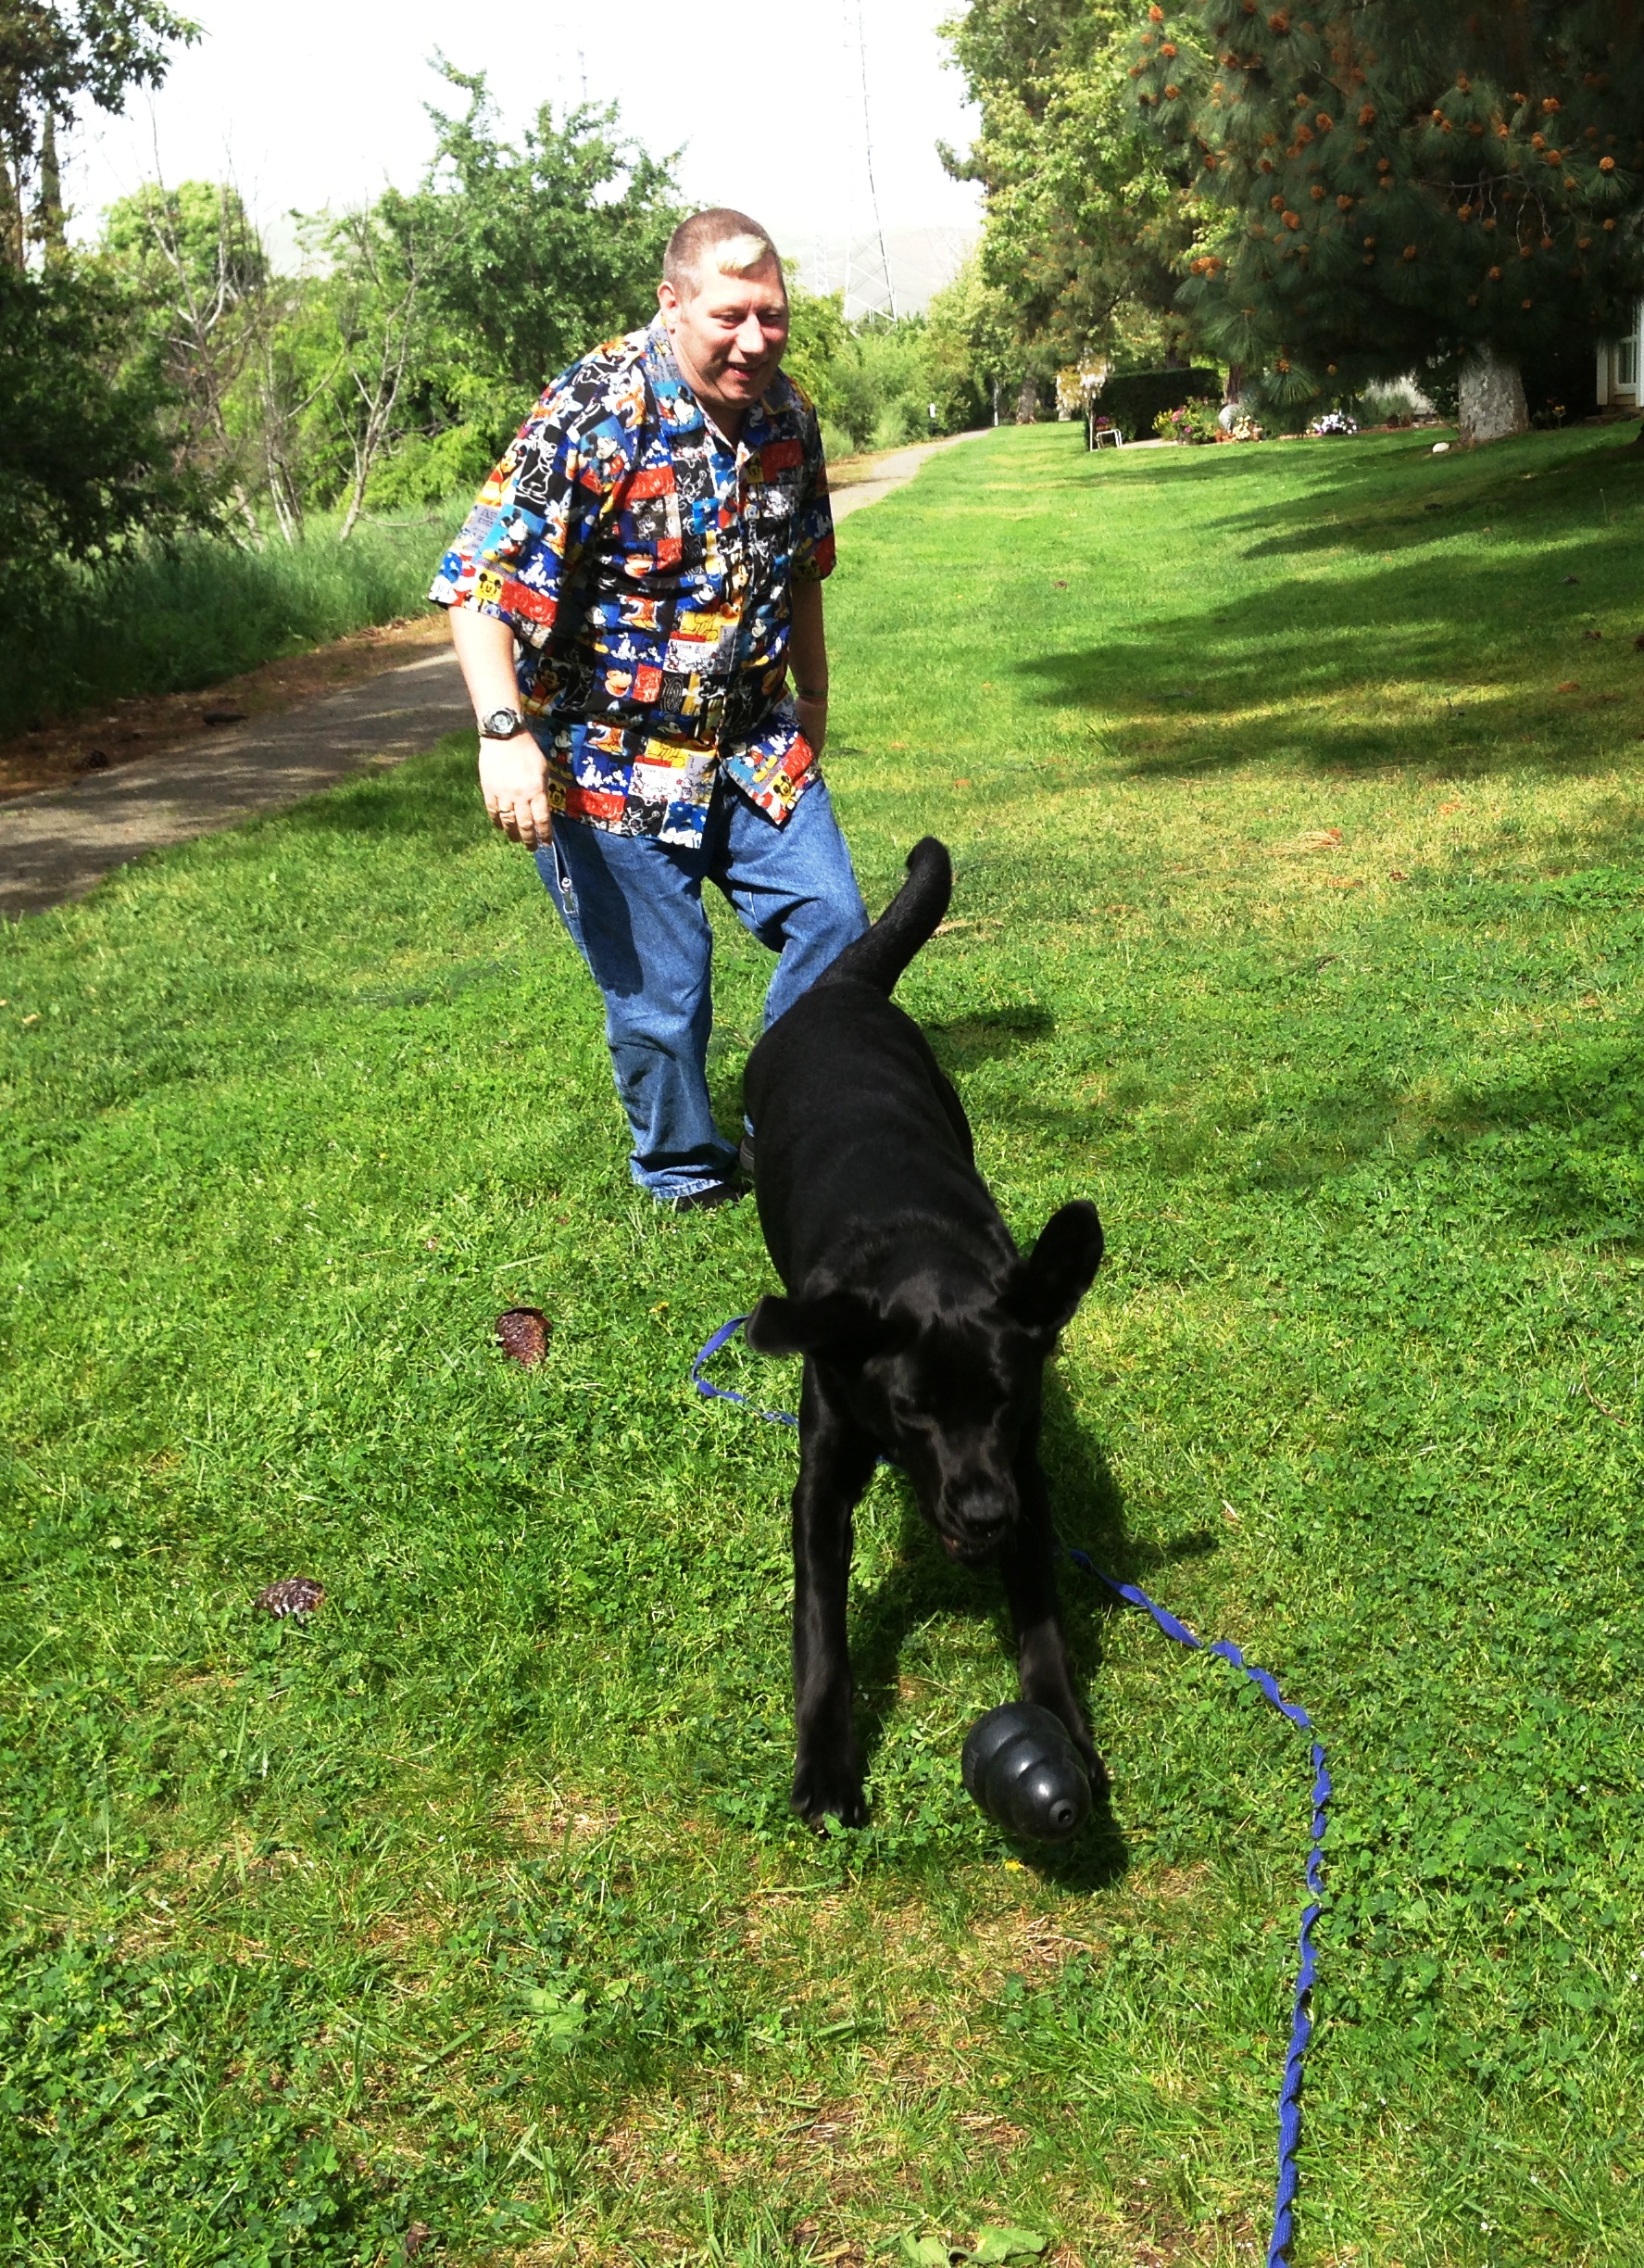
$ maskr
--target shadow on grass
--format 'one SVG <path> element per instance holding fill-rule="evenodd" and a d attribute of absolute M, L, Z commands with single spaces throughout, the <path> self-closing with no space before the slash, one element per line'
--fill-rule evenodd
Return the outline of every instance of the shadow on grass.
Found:
<path fill-rule="evenodd" d="M 1564 551 L 1580 554 L 1573 563 L 1598 578 L 1602 550 L 1633 543 L 1625 510 L 1644 494 L 1644 450 L 1595 435 L 1591 440 L 1551 455 L 1539 435 L 1477 452 L 1452 452 L 1449 461 L 1435 460 L 1428 441 L 1333 454 L 1319 468 L 1324 476 L 1311 494 L 1229 518 L 1223 525 L 1234 539 L 1246 536 L 1245 557 L 1294 557 L 1315 551 L 1355 548 L 1380 553 L 1430 544 L 1456 516 L 1487 514 L 1493 532 L 1519 542 L 1541 537 L 1537 557 L 1565 568 Z M 1571 525 L 1585 511 L 1592 525 Z"/>
<path fill-rule="evenodd" d="M 1052 1034 L 1057 1027 L 1051 1012 L 1035 1003 L 1021 1003 L 943 1024 L 926 1023 L 922 1027 L 942 1069 L 950 1077 L 960 1076 L 980 1063 L 1010 1057 L 1025 1047 Z"/>
<path fill-rule="evenodd" d="M 998 1577 L 991 1568 L 969 1569 L 947 1559 L 920 1512 L 907 1480 L 897 1475 L 902 1527 L 897 1560 L 878 1588 L 852 1609 L 851 1660 L 857 1693 L 857 1727 L 870 1771 L 897 1700 L 899 1657 L 911 1632 L 935 1616 L 962 1617 L 990 1624 L 999 1647 L 1001 1673 L 1014 1670 L 1014 1642 Z M 1060 1379 L 1047 1371 L 1042 1447 L 1058 1534 L 1117 1581 L 1136 1581 L 1160 1564 L 1217 1549 L 1219 1541 L 1209 1533 L 1177 1539 L 1163 1552 L 1133 1544 L 1126 1530 L 1122 1492 L 1099 1444 L 1083 1433 Z M 1043 1878 L 1071 1889 L 1093 1890 L 1115 1882 L 1128 1868 L 1128 1848 L 1104 1790 L 1098 1792 L 1088 1826 L 1070 1846 L 1020 1845 L 1023 1857 Z M 1088 1695 L 1104 1660 L 1104 1633 L 1111 1616 L 1132 1611 L 1097 1578 L 1064 1561 L 1059 1576 L 1063 1621 L 1077 1683 Z"/>
<path fill-rule="evenodd" d="M 1264 756 L 1335 772 L 1391 765 L 1477 773 L 1529 767 L 1563 775 L 1609 768 L 1605 726 L 1628 728 L 1644 680 L 1562 691 L 1583 663 L 1613 674 L 1616 649 L 1589 640 L 1593 612 L 1636 584 L 1641 551 L 1636 505 L 1644 498 L 1644 452 L 1605 444 L 1550 460 L 1536 435 L 1527 449 L 1451 460 L 1377 448 L 1361 462 L 1332 455 L 1308 494 L 1269 503 L 1259 498 L 1262 467 L 1214 452 L 1206 466 L 1172 467 L 1172 480 L 1220 481 L 1236 505 L 1215 529 L 1234 554 L 1253 561 L 1328 552 L 1354 556 L 1343 574 L 1264 592 L 1216 586 L 1199 611 L 1148 620 L 1144 634 L 1109 636 L 1099 646 L 1046 653 L 1016 665 L 1045 706 L 1107 709 L 1120 733 L 1168 732 L 1169 745 L 1143 741 L 1124 769 L 1131 777 L 1203 776 Z M 1470 540 L 1464 552 L 1434 548 L 1462 516 Z M 1424 707 L 1399 714 L 1399 699 Z"/>

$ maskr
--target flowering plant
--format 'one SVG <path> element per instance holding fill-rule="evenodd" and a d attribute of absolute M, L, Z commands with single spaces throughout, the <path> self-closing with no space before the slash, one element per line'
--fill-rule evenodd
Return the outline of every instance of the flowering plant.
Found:
<path fill-rule="evenodd" d="M 1188 404 L 1173 410 L 1162 411 L 1154 419 L 1154 432 L 1162 438 L 1182 444 L 1200 443 L 1216 437 L 1217 428 L 1214 417 L 1202 404 Z"/>
<path fill-rule="evenodd" d="M 1357 422 L 1346 412 L 1338 410 L 1330 411 L 1312 422 L 1308 430 L 1313 436 L 1347 435 L 1355 435 L 1358 431 Z"/>

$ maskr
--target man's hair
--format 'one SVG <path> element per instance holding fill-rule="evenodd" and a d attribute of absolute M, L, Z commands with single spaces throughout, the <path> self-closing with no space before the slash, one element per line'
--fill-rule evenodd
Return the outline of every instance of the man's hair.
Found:
<path fill-rule="evenodd" d="M 663 277 L 682 300 L 696 295 L 709 269 L 724 274 L 744 276 L 774 259 L 781 272 L 781 260 L 767 232 L 748 215 L 734 208 L 707 208 L 690 217 L 675 229 L 665 249 Z"/>

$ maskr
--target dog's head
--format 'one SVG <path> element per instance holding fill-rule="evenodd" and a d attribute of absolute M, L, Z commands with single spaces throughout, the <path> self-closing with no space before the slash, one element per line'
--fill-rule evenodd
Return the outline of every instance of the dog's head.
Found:
<path fill-rule="evenodd" d="M 969 1561 L 984 1558 L 999 1544 L 1019 1514 L 1015 1463 L 1022 1433 L 1036 1416 L 1041 1367 L 1089 1287 L 1101 1259 L 1104 1240 L 1095 1206 L 1083 1201 L 1065 1205 L 1048 1221 L 1030 1254 L 992 1282 L 944 1265 L 939 1255 L 897 1276 L 885 1289 L 847 1286 L 809 1299 L 763 1298 L 745 1326 L 747 1343 L 761 1354 L 812 1356 L 852 1418 L 909 1476 L 922 1506 L 952 1556 Z"/>

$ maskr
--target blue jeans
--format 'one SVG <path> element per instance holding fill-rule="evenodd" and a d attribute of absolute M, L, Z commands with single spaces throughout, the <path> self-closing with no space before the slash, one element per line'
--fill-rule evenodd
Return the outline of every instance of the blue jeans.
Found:
<path fill-rule="evenodd" d="M 704 881 L 713 881 L 747 930 L 780 957 L 764 1004 L 767 1027 L 868 925 L 846 844 L 822 781 L 808 788 L 780 828 L 721 778 L 699 846 L 610 834 L 579 821 L 555 820 L 552 845 L 535 853 L 539 874 L 602 993 L 617 1089 L 632 1129 L 631 1174 L 637 1184 L 666 1203 L 721 1183 L 735 1170 L 736 1151 L 713 1120 L 704 1068 L 711 1024 L 711 928 L 701 900 Z"/>

